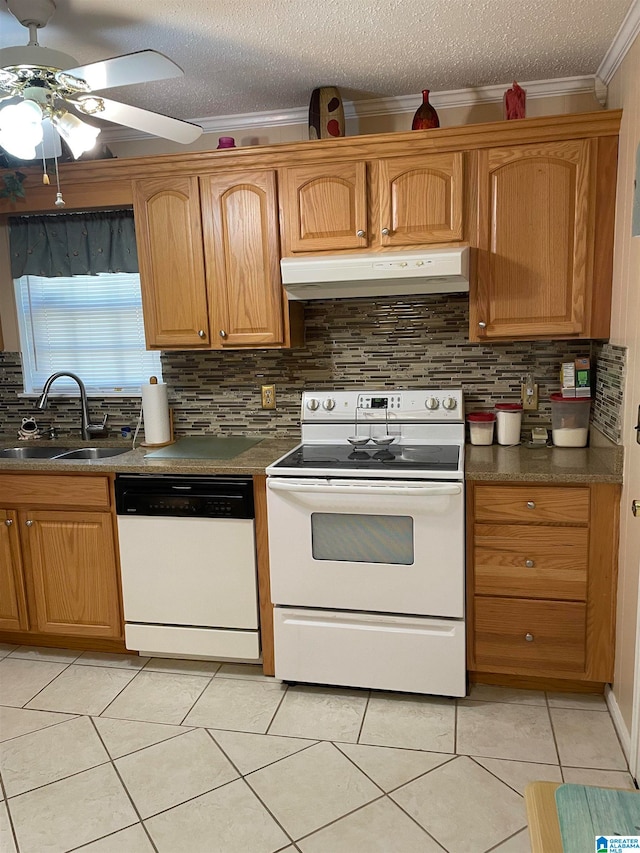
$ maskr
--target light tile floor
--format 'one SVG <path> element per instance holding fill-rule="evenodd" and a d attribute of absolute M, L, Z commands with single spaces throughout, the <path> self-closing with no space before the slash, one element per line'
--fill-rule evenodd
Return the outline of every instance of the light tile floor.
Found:
<path fill-rule="evenodd" d="M 285 685 L 263 676 L 259 667 L 191 661 L 177 661 L 0 645 L 0 852 L 49 853 L 82 849 L 88 853 L 390 853 L 499 853 L 530 851 L 523 795 L 526 784 L 536 779 L 634 788 L 603 697 L 475 686 L 467 699 L 456 700 L 359 690 Z"/>

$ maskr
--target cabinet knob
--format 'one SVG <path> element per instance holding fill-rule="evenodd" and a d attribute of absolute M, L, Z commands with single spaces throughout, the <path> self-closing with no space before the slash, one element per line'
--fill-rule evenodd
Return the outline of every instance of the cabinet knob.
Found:
<path fill-rule="evenodd" d="M 361 229 L 360 229 L 356 231 L 356 236 L 360 238 L 364 238 L 365 236 L 365 231 Z"/>
<path fill-rule="evenodd" d="M 225 337 L 226 339 L 227 335 L 226 331 L 222 330 L 219 331 L 219 336 L 224 339 Z"/>
<path fill-rule="evenodd" d="M 198 331 L 198 336 L 201 338 L 205 338 L 206 334 L 204 330 L 203 331 L 202 329 Z"/>
<path fill-rule="evenodd" d="M 485 329 L 487 325 L 487 323 L 483 321 L 479 321 L 478 324 L 478 325 L 481 329 Z"/>
<path fill-rule="evenodd" d="M 530 559 L 526 559 L 528 560 L 525 560 L 525 566 L 528 568 L 533 568 L 535 565 L 535 561 Z"/>
<path fill-rule="evenodd" d="M 390 229 L 385 227 L 381 229 L 381 234 L 384 236 L 388 236 L 390 233 Z"/>
<path fill-rule="evenodd" d="M 9 527 L 13 524 L 13 520 L 11 519 L 6 519 L 5 522 L 4 522 L 7 527 Z"/>
<path fill-rule="evenodd" d="M 27 520 L 25 523 L 27 527 L 31 527 L 32 526 L 34 522 L 31 520 Z"/>
<path fill-rule="evenodd" d="M 534 501 L 527 501 L 527 508 L 531 509 L 535 509 L 536 507 L 536 505 Z"/>
<path fill-rule="evenodd" d="M 534 635 L 530 633 L 526 633 L 528 634 L 525 634 L 525 640 L 528 642 L 533 642 L 534 640 Z"/>

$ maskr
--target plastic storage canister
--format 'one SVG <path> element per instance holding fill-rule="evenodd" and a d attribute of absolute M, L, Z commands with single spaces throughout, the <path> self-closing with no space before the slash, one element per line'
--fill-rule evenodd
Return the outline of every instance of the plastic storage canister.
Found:
<path fill-rule="evenodd" d="M 555 393 L 550 396 L 552 419 L 552 436 L 553 444 L 558 447 L 583 447 L 587 444 L 591 398 L 574 398 L 564 397 L 559 393 Z"/>
<path fill-rule="evenodd" d="M 520 440 L 522 416 L 522 403 L 510 403 L 498 403 L 495 407 L 497 411 L 497 438 L 498 444 L 506 446 L 511 446 L 519 444 Z"/>
<path fill-rule="evenodd" d="M 467 419 L 469 423 L 471 444 L 476 445 L 491 445 L 493 441 L 494 425 L 497 416 L 492 412 L 474 412 L 467 415 Z"/>

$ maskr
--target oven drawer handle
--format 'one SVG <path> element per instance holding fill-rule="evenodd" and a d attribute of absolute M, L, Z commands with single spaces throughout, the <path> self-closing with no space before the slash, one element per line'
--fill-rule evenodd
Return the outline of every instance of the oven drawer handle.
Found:
<path fill-rule="evenodd" d="M 462 493 L 462 487 L 457 484 L 447 484 L 428 486 L 368 486 L 360 484 L 352 486 L 346 485 L 317 485 L 294 483 L 284 480 L 273 480 L 269 479 L 268 486 L 271 490 L 278 491 L 337 494 L 383 495 L 420 496 L 458 495 Z"/>

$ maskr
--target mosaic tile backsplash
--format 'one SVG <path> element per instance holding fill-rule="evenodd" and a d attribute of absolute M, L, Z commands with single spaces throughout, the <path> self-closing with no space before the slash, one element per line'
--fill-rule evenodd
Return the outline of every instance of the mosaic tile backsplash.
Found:
<path fill-rule="evenodd" d="M 560 363 L 582 356 L 598 357 L 598 390 L 594 407 L 594 422 L 612 441 L 618 441 L 624 359 L 624 349 L 590 342 L 550 341 L 483 344 L 472 344 L 467 341 L 468 319 L 468 298 L 464 293 L 400 298 L 321 300 L 305 304 L 306 346 L 291 351 L 163 352 L 163 372 L 173 410 L 176 435 L 241 433 L 298 439 L 300 395 L 306 389 L 463 387 L 467 411 L 491 408 L 498 401 L 519 401 L 521 378 L 530 372 L 539 385 L 540 409 L 535 412 L 524 412 L 523 427 L 551 424 L 549 394 L 559 389 Z M 0 430 L 6 433 L 18 428 L 22 417 L 36 413 L 33 402 L 17 396 L 22 390 L 20 359 L 16 353 L 0 354 Z M 92 415 L 108 413 L 112 429 L 118 432 L 122 425 L 134 426 L 139 413 L 140 401 L 113 399 L 89 399 Z M 80 422 L 76 400 L 52 401 L 47 413 L 38 413 L 38 420 L 55 422 L 63 431 L 76 431 Z M 260 385 L 276 384 L 277 410 L 271 411 L 260 409 Z"/>

